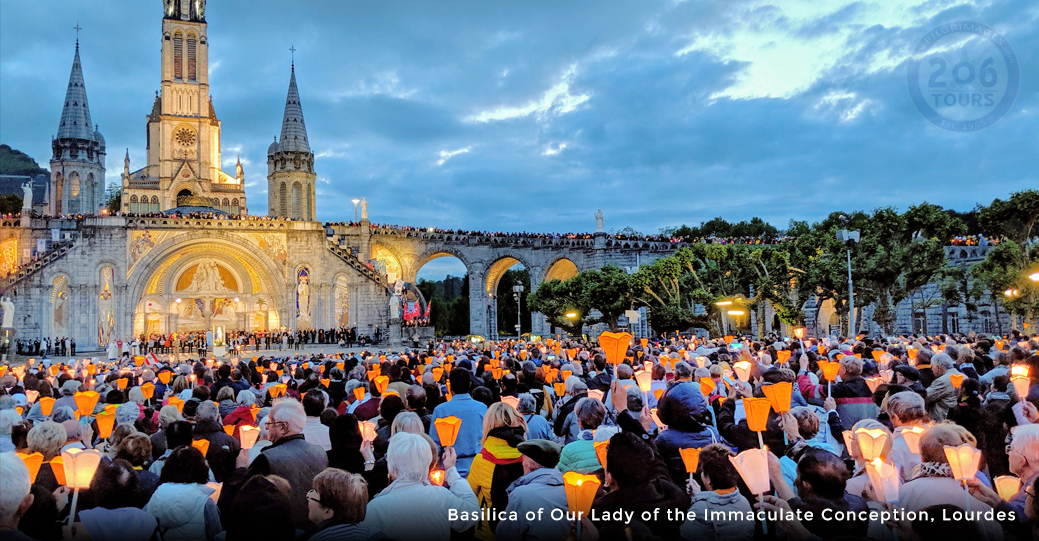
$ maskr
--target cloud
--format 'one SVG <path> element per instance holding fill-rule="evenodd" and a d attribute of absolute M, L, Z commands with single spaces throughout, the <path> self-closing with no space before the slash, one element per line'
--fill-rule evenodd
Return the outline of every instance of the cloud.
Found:
<path fill-rule="evenodd" d="M 464 154 L 470 152 L 472 145 L 452 151 L 442 150 L 439 153 L 440 158 L 437 162 L 438 166 L 442 165 L 450 159 L 455 156 L 460 154 Z"/>
<path fill-rule="evenodd" d="M 544 117 L 548 115 L 563 115 L 574 111 L 582 104 L 588 101 L 591 97 L 588 93 L 572 94 L 570 88 L 572 79 L 576 70 L 576 65 L 571 65 L 562 77 L 560 81 L 547 90 L 540 97 L 521 106 L 502 106 L 478 112 L 467 117 L 465 121 L 484 123 L 525 117 L 533 114 L 539 117 Z"/>
<path fill-rule="evenodd" d="M 548 156 L 557 155 L 569 145 L 565 142 L 561 142 L 553 148 L 551 144 L 546 145 L 541 155 Z"/>

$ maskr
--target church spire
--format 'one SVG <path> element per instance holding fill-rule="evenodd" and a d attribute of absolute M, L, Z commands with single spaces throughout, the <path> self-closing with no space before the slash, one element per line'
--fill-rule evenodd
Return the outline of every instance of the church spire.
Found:
<path fill-rule="evenodd" d="M 278 151 L 283 152 L 311 152 L 307 136 L 295 75 L 293 63 L 284 114 Z"/>
<path fill-rule="evenodd" d="M 57 135 L 57 139 L 76 139 L 93 140 L 92 124 L 85 89 L 80 57 L 78 37 L 77 38 L 76 49 L 60 123 Z"/>

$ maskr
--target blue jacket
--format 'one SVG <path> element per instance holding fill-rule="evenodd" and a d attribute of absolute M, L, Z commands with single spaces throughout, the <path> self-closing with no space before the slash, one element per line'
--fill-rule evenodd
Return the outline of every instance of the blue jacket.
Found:
<path fill-rule="evenodd" d="M 685 486 L 688 476 L 679 451 L 683 448 L 701 448 L 712 443 L 721 443 L 734 450 L 734 447 L 721 436 L 716 429 L 708 424 L 710 418 L 707 412 L 707 403 L 700 391 L 699 386 L 690 382 L 683 382 L 672 385 L 662 396 L 657 411 L 658 416 L 669 429 L 661 431 L 654 442 L 667 467 L 672 480 L 679 486 Z"/>
<path fill-rule="evenodd" d="M 526 439 L 542 439 L 552 441 L 554 440 L 553 435 L 552 428 L 544 417 L 537 414 L 524 414 L 523 416 L 527 424 L 527 430 Z"/>
<path fill-rule="evenodd" d="M 432 417 L 433 421 L 430 425 L 429 435 L 440 449 L 440 440 L 435 423 L 437 419 L 454 416 L 462 420 L 454 447 L 457 457 L 456 467 L 460 475 L 465 477 L 468 473 L 474 457 L 482 448 L 481 442 L 483 435 L 483 418 L 487 410 L 486 405 L 473 399 L 468 393 L 453 395 L 450 401 L 439 404 L 433 411 Z"/>
<path fill-rule="evenodd" d="M 529 541 L 565 539 L 570 532 L 570 522 L 563 520 L 554 520 L 550 518 L 553 509 L 567 510 L 567 503 L 562 474 L 559 470 L 552 468 L 540 468 L 519 478 L 508 487 L 508 504 L 504 512 L 509 513 L 515 511 L 520 519 L 515 521 L 507 520 L 499 522 L 495 534 L 497 541 Z M 539 513 L 543 519 L 531 521 L 525 519 L 527 512 Z"/>

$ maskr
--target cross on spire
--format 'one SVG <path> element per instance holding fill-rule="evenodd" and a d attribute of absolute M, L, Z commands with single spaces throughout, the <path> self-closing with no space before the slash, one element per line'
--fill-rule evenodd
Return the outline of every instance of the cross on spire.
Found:
<path fill-rule="evenodd" d="M 292 67 L 294 70 L 294 53 L 297 49 L 293 46 L 295 45 L 291 45 L 289 50 L 290 50 L 292 57 Z"/>
<path fill-rule="evenodd" d="M 73 28 L 76 32 L 76 44 L 78 50 L 79 42 L 79 33 L 82 28 L 79 25 L 77 21 L 77 25 Z"/>

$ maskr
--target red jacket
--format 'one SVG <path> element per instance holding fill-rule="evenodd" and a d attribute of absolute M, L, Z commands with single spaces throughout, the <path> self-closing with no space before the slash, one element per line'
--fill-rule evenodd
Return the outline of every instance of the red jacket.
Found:
<path fill-rule="evenodd" d="M 241 425 L 246 425 L 257 426 L 251 412 L 251 408 L 243 406 L 239 406 L 224 418 L 223 423 L 225 425 L 233 425 L 236 427 L 232 435 L 240 440 L 240 435 L 237 427 Z"/>

